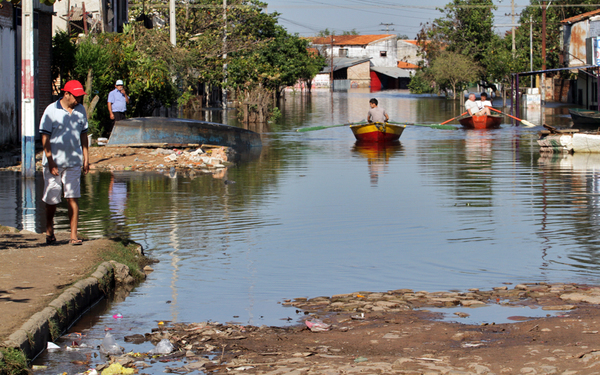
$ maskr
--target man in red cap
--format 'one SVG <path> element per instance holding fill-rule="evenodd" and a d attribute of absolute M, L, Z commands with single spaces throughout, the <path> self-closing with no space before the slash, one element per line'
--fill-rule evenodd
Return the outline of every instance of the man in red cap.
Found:
<path fill-rule="evenodd" d="M 65 84 L 63 97 L 48 106 L 45 110 L 41 120 L 40 127 L 43 149 L 43 173 L 45 182 L 43 200 L 46 204 L 46 241 L 48 245 L 56 242 L 53 223 L 57 205 L 61 202 L 61 194 L 67 201 L 71 232 L 69 244 L 81 246 L 82 242 L 77 235 L 79 207 L 77 202 L 80 195 L 80 181 L 82 166 L 84 175 L 89 172 L 88 137 L 87 139 L 88 126 L 87 115 L 82 103 L 85 93 L 81 83 L 75 80 L 71 80 Z"/>

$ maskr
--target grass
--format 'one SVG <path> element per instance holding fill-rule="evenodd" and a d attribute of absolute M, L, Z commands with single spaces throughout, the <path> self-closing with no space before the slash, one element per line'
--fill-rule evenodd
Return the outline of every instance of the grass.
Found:
<path fill-rule="evenodd" d="M 100 255 L 103 261 L 108 261 L 113 260 L 129 267 L 130 274 L 139 282 L 144 280 L 144 274 L 140 271 L 143 267 L 151 262 L 151 260 L 143 256 L 139 255 L 136 251 L 137 246 L 140 246 L 133 242 L 122 241 L 115 239 L 114 245 L 104 250 Z"/>
<path fill-rule="evenodd" d="M 13 375 L 21 375 L 30 374 L 27 364 L 27 360 L 25 355 L 21 350 L 10 348 L 0 348 L 0 374 Z"/>

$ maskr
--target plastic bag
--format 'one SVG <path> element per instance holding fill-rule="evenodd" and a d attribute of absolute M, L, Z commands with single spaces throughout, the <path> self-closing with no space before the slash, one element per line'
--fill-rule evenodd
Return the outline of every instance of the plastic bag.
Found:
<path fill-rule="evenodd" d="M 122 354 L 122 351 L 120 347 L 117 343 L 114 337 L 108 331 L 107 333 L 103 340 L 101 346 L 100 344 L 100 349 L 101 353 L 109 355 L 118 355 Z"/>
<path fill-rule="evenodd" d="M 311 320 L 306 320 L 305 323 L 309 329 L 313 332 L 319 332 L 326 331 L 330 329 L 330 325 L 323 322 L 322 320 L 318 319 L 315 319 Z"/>
<path fill-rule="evenodd" d="M 171 353 L 174 349 L 173 345 L 171 343 L 168 339 L 163 339 L 156 345 L 157 346 L 148 352 L 151 354 L 167 354 Z"/>

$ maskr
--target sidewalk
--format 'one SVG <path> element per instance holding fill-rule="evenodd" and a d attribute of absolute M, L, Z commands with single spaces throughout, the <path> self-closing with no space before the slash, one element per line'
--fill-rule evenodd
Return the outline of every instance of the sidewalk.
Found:
<path fill-rule="evenodd" d="M 14 229 L 0 226 L 0 315 L 2 319 L 0 326 L 0 343 L 5 341 L 12 333 L 16 331 L 34 314 L 43 310 L 53 300 L 74 282 L 87 276 L 93 272 L 100 260 L 99 254 L 113 242 L 105 239 L 89 241 L 84 241 L 82 246 L 73 246 L 68 244 L 69 232 L 56 232 L 57 244 L 49 246 L 45 245 L 45 235 L 24 231 L 16 234 Z"/>

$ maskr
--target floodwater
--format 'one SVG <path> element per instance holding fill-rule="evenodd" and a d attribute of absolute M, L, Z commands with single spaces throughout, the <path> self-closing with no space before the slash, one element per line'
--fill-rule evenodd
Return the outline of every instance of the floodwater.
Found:
<path fill-rule="evenodd" d="M 384 291 L 403 288 L 432 291 L 483 289 L 525 282 L 564 282 L 597 283 L 600 259 L 600 155 L 541 157 L 536 143 L 538 128 L 515 127 L 509 118 L 498 130 L 439 130 L 409 125 L 398 144 L 384 147 L 360 146 L 346 126 L 298 134 L 296 128 L 359 121 L 365 118 L 369 98 L 376 96 L 395 122 L 439 123 L 462 113 L 457 103 L 433 97 L 411 95 L 404 91 L 388 91 L 372 94 L 364 91 L 338 92 L 316 91 L 310 96 L 289 92 L 281 109 L 282 118 L 262 128 L 263 147 L 259 155 L 226 170 L 223 176 L 170 177 L 168 173 L 92 173 L 83 178 L 80 223 L 80 231 L 91 237 L 118 234 L 142 244 L 147 254 L 160 261 L 152 274 L 123 300 L 99 306 L 73 330 L 85 330 L 88 344 L 98 346 L 106 328 L 111 328 L 126 351 L 147 351 L 149 344 L 137 345 L 123 342 L 123 335 L 148 332 L 160 321 L 183 322 L 215 321 L 259 325 L 294 325 L 300 317 L 295 310 L 280 306 L 284 299 L 366 291 Z M 43 213 L 38 206 L 40 185 L 24 188 L 14 173 L 1 173 L 0 178 L 0 224 L 41 230 Z M 565 128 L 570 123 L 565 107 L 546 107 L 544 122 Z M 47 353 L 37 361 L 50 366 L 40 373 L 55 374 L 66 361 L 57 353 Z M 58 212 L 57 229 L 67 230 L 66 207 Z M 523 117 L 536 124 L 542 123 L 540 112 L 531 111 Z M 235 124 L 233 112 L 229 112 L 227 123 Z"/>

